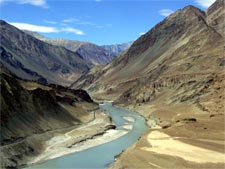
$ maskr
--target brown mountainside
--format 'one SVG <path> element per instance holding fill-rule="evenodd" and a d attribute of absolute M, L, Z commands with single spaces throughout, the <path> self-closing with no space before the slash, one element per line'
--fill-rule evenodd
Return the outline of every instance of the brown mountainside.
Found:
<path fill-rule="evenodd" d="M 215 1 L 217 2 L 215 3 L 210 7 L 209 8 L 206 13 L 207 15 L 207 23 L 212 27 L 224 37 L 225 37 L 225 24 L 224 19 L 225 11 L 224 7 L 225 9 L 225 4 L 224 0 L 217 0 L 219 1 Z"/>
<path fill-rule="evenodd" d="M 117 99 L 121 93 L 121 89 L 124 92 L 132 88 L 134 90 L 133 85 L 137 85 L 137 83 L 152 84 L 159 80 L 176 77 L 177 78 L 184 76 L 186 80 L 188 76 L 197 76 L 201 77 L 209 74 L 218 73 L 222 73 L 224 69 L 223 45 L 224 39 L 220 33 L 218 32 L 207 23 L 207 17 L 206 13 L 192 6 L 189 6 L 176 12 L 168 17 L 134 42 L 127 52 L 122 54 L 102 69 L 98 70 L 98 74 L 96 71 L 91 71 L 79 79 L 74 85 L 74 87 L 79 87 L 87 89 L 96 95 L 101 92 L 117 94 Z"/>
<path fill-rule="evenodd" d="M 50 44 L 58 46 L 62 46 L 72 51 L 77 53 L 85 59 L 83 60 L 85 60 L 93 64 L 94 65 L 104 65 L 111 61 L 115 56 L 115 54 L 99 46 L 92 43 L 86 42 L 75 41 L 71 40 L 57 39 L 46 39 L 44 41 Z"/>
<path fill-rule="evenodd" d="M 89 70 L 93 65 L 82 58 L 78 53 L 68 50 L 63 47 L 54 46 L 39 40 L 29 35 L 2 20 L 0 22 L 1 30 L 0 28 L 1 44 L 0 48 L 1 58 L 1 64 L 13 73 L 19 77 L 26 79 L 33 80 L 37 80 L 43 83 L 52 83 L 64 85 L 67 85 L 78 78 L 81 74 Z"/>
<path fill-rule="evenodd" d="M 52 39 L 44 37 L 39 34 L 35 32 L 24 30 L 22 30 L 26 33 L 40 40 L 45 42 L 56 46 L 60 46 L 64 47 L 69 50 L 77 53 L 88 62 L 90 62 L 94 65 L 104 65 L 108 63 L 117 55 L 125 50 L 129 48 L 132 42 L 114 45 L 103 46 L 99 46 L 95 44 L 89 42 L 85 42 L 73 40 L 59 39 Z"/>
<path fill-rule="evenodd" d="M 218 0 L 205 12 L 193 6 L 188 6 L 172 14 L 134 42 L 130 48 L 124 53 L 120 55 L 103 68 L 94 69 L 80 78 L 71 86 L 75 88 L 83 88 L 88 90 L 92 96 L 98 99 L 106 99 L 115 100 L 117 104 L 122 104 L 136 111 L 145 117 L 151 129 L 135 144 L 129 149 L 119 156 L 111 168 L 156 168 L 198 168 L 224 168 L 224 140 L 225 136 L 224 129 L 224 115 L 225 109 L 224 105 L 225 73 L 224 36 L 224 6 L 222 0 Z M 197 155 L 201 150 L 201 157 Z"/>
<path fill-rule="evenodd" d="M 1 125 L 1 136 L 0 140 L 1 144 L 0 154 L 1 168 L 17 168 L 26 163 L 34 157 L 45 151 L 45 142 L 57 134 L 62 133 L 65 131 L 70 130 L 90 121 L 93 119 L 93 115 L 89 112 L 94 109 L 98 109 L 98 105 L 94 103 L 88 94 L 83 90 L 74 90 L 58 85 L 41 85 L 37 83 L 29 81 L 25 81 L 16 77 L 1 67 L 0 79 L 1 95 L 0 101 L 1 103 L 1 117 L 0 121 Z"/>

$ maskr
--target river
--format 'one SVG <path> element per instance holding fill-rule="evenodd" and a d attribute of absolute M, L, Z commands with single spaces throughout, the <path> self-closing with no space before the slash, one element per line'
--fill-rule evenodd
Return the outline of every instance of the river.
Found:
<path fill-rule="evenodd" d="M 94 168 L 103 169 L 105 168 L 114 161 L 114 157 L 119 154 L 137 141 L 137 140 L 147 129 L 144 118 L 137 114 L 126 109 L 119 107 L 114 106 L 109 102 L 105 102 L 104 104 L 100 104 L 100 108 L 105 110 L 109 113 L 113 120 L 116 126 L 116 130 L 125 130 L 124 125 L 132 127 L 127 134 L 113 141 L 91 148 L 80 152 L 67 155 L 38 164 L 26 168 L 33 169 L 41 168 L 43 169 L 56 168 L 60 168 L 64 169 L 69 168 L 77 169 L 86 168 Z"/>

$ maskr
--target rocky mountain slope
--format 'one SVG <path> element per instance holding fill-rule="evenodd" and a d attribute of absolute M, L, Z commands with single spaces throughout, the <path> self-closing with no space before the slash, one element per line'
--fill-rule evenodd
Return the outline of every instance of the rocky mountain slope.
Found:
<path fill-rule="evenodd" d="M 104 65 L 110 62 L 116 55 L 110 51 L 103 48 L 97 45 L 90 43 L 82 43 L 76 51 L 78 53 L 85 59 L 89 61 L 95 65 Z"/>
<path fill-rule="evenodd" d="M 72 86 L 74 88 L 83 88 L 88 90 L 93 97 L 100 99 L 114 99 L 117 104 L 122 104 L 140 113 L 147 119 L 149 126 L 157 128 L 151 129 L 141 139 L 141 140 L 125 153 L 122 154 L 112 168 L 153 168 L 157 166 L 163 168 L 223 168 L 225 162 L 223 157 L 225 132 L 224 131 L 224 84 L 225 70 L 224 45 L 224 16 L 225 12 L 223 0 L 217 0 L 207 11 L 203 11 L 193 6 L 188 6 L 172 14 L 134 42 L 129 49 L 103 68 L 94 69 L 85 75 L 79 78 Z M 191 146 L 197 147 L 196 151 L 200 150 L 203 158 L 197 157 L 195 151 L 187 153 L 185 150 L 189 150 Z M 179 140 L 179 142 L 163 142 L 165 136 L 169 140 Z M 157 144 L 151 140 L 160 140 Z M 217 161 L 211 159 L 217 157 Z M 176 164 L 170 162 L 176 160 Z M 169 148 L 165 145 L 172 145 Z M 195 159 L 189 157 L 196 157 L 196 161 Z"/>
<path fill-rule="evenodd" d="M 224 13 L 224 4 L 225 2 L 222 0 L 218 0 L 220 1 L 216 1 L 216 3 L 215 3 L 211 6 L 209 8 L 206 12 L 207 18 L 206 20 L 208 24 L 218 32 L 224 37 L 225 35 L 224 30 L 225 30 Z"/>
<path fill-rule="evenodd" d="M 77 53 L 81 56 L 87 61 L 92 63 L 94 65 L 102 65 L 106 64 L 112 60 L 115 56 L 115 54 L 99 46 L 92 43 L 86 42 L 77 41 L 61 39 L 48 39 L 44 41 L 50 44 L 58 46 L 62 46 L 72 51 Z"/>
<path fill-rule="evenodd" d="M 36 38 L 45 42 L 53 45 L 65 47 L 67 49 L 77 53 L 85 59 L 86 61 L 90 62 L 95 65 L 104 65 L 108 63 L 117 55 L 128 49 L 132 42 L 121 44 L 116 45 L 100 46 L 97 45 L 92 43 L 79 41 L 62 39 L 50 39 L 40 35 L 39 33 L 24 30 L 24 32 Z"/>
<path fill-rule="evenodd" d="M 77 53 L 66 49 L 61 47 L 54 46 L 39 40 L 31 36 L 1 20 L 0 23 L 1 27 L 0 31 L 1 39 L 0 54 L 1 52 L 1 62 L 5 67 L 18 76 L 25 79 L 35 80 L 39 81 L 43 83 L 53 83 L 58 84 L 67 85 L 78 78 L 81 74 L 89 70 L 93 65 L 85 60 Z"/>
<path fill-rule="evenodd" d="M 1 168 L 14 167 L 18 167 L 26 163 L 27 160 L 40 153 L 43 151 L 43 147 L 44 142 L 52 137 L 56 131 L 62 131 L 87 122 L 93 119 L 93 114 L 89 112 L 94 109 L 98 108 L 98 104 L 94 103 L 88 94 L 82 90 L 73 90 L 57 85 L 42 85 L 29 81 L 25 81 L 14 76 L 3 68 L 1 68 L 1 75 L 0 73 L 1 81 L 1 99 L 0 97 L 1 105 L 1 141 Z"/>
<path fill-rule="evenodd" d="M 222 73 L 224 67 L 223 46 L 224 38 L 215 28 L 211 27 L 207 20 L 211 16 L 207 16 L 205 12 L 198 9 L 192 6 L 189 6 L 174 13 L 158 24 L 147 33 L 134 42 L 127 52 L 122 54 L 102 69 L 98 70 L 98 72 L 94 71 L 94 73 L 90 72 L 82 77 L 74 85 L 74 87 L 79 87 L 87 89 L 96 94 L 101 94 L 101 90 L 105 93 L 115 93 L 118 91 L 117 99 L 125 93 L 129 91 L 124 89 L 126 88 L 132 89 L 134 85 L 138 86 L 138 84 L 148 82 L 148 84 L 152 83 L 156 83 L 156 81 L 183 76 L 186 78 L 189 76 L 199 76 L 216 73 Z M 118 88 L 124 87 L 123 93 L 117 90 L 117 86 Z M 219 22 L 218 25 L 223 25 L 223 22 Z M 220 13 L 218 15 L 222 15 L 225 13 Z"/>
<path fill-rule="evenodd" d="M 132 45 L 133 41 L 131 41 L 129 42 L 120 44 L 110 45 L 106 45 L 100 46 L 109 51 L 110 51 L 116 55 L 120 55 L 119 54 L 126 50 Z"/>

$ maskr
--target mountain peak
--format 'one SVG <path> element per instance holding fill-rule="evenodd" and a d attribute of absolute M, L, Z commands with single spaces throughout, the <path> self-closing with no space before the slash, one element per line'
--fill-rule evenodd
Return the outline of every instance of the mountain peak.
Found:
<path fill-rule="evenodd" d="M 185 7 L 184 6 L 183 10 L 188 10 L 197 11 L 195 10 L 200 11 L 200 9 L 192 5 L 189 5 Z"/>
<path fill-rule="evenodd" d="M 132 45 L 132 48 L 129 48 L 128 52 L 126 54 L 127 56 L 124 62 L 126 62 L 131 59 L 128 58 L 133 58 L 147 50 L 150 47 L 157 46 L 156 42 L 163 41 L 165 43 L 171 39 L 177 39 L 181 38 L 186 34 L 191 34 L 195 32 L 196 31 L 201 30 L 201 28 L 207 27 L 205 19 L 206 17 L 205 12 L 191 5 L 189 5 L 182 9 L 181 9 L 174 13 L 169 16 L 159 23 L 148 32 L 135 41 Z"/>
<path fill-rule="evenodd" d="M 184 8 L 179 10 L 173 14 L 168 17 L 169 18 L 173 18 L 177 16 L 181 17 L 183 16 L 185 18 L 189 18 L 195 16 L 199 16 L 205 18 L 205 12 L 194 6 L 190 5 L 189 5 L 185 7 Z"/>
<path fill-rule="evenodd" d="M 0 23 L 2 24 L 5 23 L 3 24 L 7 23 L 5 21 L 0 19 Z"/>

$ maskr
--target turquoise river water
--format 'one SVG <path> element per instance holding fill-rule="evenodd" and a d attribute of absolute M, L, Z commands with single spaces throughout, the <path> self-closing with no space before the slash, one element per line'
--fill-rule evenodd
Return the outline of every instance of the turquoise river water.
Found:
<path fill-rule="evenodd" d="M 55 168 L 70 169 L 68 168 L 75 169 L 82 169 L 93 168 L 104 169 L 114 161 L 114 157 L 119 154 L 137 141 L 137 139 L 148 129 L 145 123 L 145 119 L 136 113 L 123 108 L 118 107 L 114 106 L 109 102 L 105 102 L 104 104 L 100 104 L 100 108 L 106 110 L 112 118 L 116 126 L 116 130 L 126 130 L 121 127 L 126 124 L 132 124 L 134 128 L 125 135 L 115 140 L 95 147 L 79 152 L 67 155 L 38 164 L 26 168 L 32 169 L 36 169 L 40 168 L 45 169 Z M 132 117 L 136 120 L 134 122 L 130 122 L 126 121 L 123 117 Z"/>

